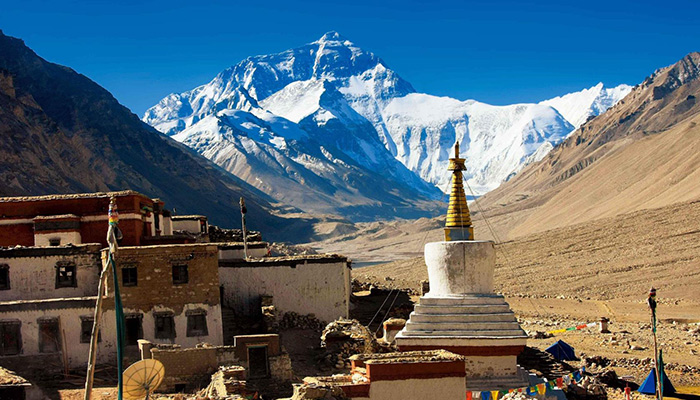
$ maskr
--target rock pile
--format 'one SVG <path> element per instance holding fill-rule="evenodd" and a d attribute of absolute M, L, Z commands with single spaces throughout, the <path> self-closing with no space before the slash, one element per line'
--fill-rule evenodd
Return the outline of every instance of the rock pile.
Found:
<path fill-rule="evenodd" d="M 329 399 L 337 399 L 339 400 L 347 398 L 342 390 L 339 386 L 335 385 L 311 384 L 295 384 L 293 395 L 290 400 L 306 400 Z"/>
<path fill-rule="evenodd" d="M 596 376 L 585 376 L 579 383 L 570 385 L 567 394 L 567 399 L 586 399 L 591 398 L 607 400 L 607 392 L 604 384 L 602 384 Z"/>
<path fill-rule="evenodd" d="M 349 357 L 355 354 L 362 354 L 375 353 L 379 348 L 379 344 L 367 327 L 363 326 L 358 320 L 340 319 L 327 324 L 321 335 L 321 345 L 326 351 L 321 357 L 321 362 L 327 365 L 340 369 L 345 368 L 350 366 Z"/>
<path fill-rule="evenodd" d="M 313 248 L 305 246 L 287 244 L 285 243 L 278 243 L 277 242 L 269 244 L 270 255 L 274 257 L 282 256 L 301 255 L 307 255 L 318 254 Z"/>
<path fill-rule="evenodd" d="M 218 226 L 210 225 L 209 228 L 209 240 L 212 242 L 243 242 L 243 235 L 241 229 L 229 229 L 219 228 Z M 249 242 L 257 242 L 262 241 L 262 236 L 260 232 L 256 231 L 252 231 L 248 230 L 246 237 Z"/>
<path fill-rule="evenodd" d="M 319 331 L 323 329 L 326 323 L 316 318 L 314 314 L 301 315 L 294 312 L 287 312 L 282 315 L 278 322 L 278 327 L 280 330 L 297 329 L 309 329 Z"/>

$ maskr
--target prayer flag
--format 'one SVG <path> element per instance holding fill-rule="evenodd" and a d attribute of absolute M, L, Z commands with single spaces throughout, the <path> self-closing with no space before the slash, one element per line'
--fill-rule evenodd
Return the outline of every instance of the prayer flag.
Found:
<path fill-rule="evenodd" d="M 537 392 L 540 394 L 544 394 L 546 391 L 546 387 L 545 383 L 541 383 L 536 386 L 537 388 Z"/>
<path fill-rule="evenodd" d="M 498 400 L 499 396 L 499 391 L 495 390 L 496 391 L 491 391 L 492 400 Z"/>
<path fill-rule="evenodd" d="M 563 377 L 560 377 L 556 379 L 556 381 L 557 387 L 561 389 L 563 386 Z"/>

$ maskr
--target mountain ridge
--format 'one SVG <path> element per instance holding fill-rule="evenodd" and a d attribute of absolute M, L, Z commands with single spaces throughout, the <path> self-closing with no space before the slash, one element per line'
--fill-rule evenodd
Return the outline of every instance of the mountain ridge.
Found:
<path fill-rule="evenodd" d="M 387 202 L 387 192 L 399 187 L 403 198 L 419 196 L 419 213 L 397 215 L 406 218 L 435 215 L 439 206 L 429 202 L 445 197 L 430 187 L 446 190 L 448 177 L 444 172 L 454 143 L 459 141 L 467 159 L 467 178 L 478 195 L 493 189 L 519 171 L 526 164 L 537 160 L 576 128 L 552 107 L 544 103 L 492 106 L 472 100 L 462 101 L 416 93 L 414 88 L 373 53 L 363 50 L 336 32 L 329 32 L 320 39 L 300 47 L 273 54 L 249 57 L 217 74 L 210 82 L 185 92 L 171 94 L 144 113 L 143 120 L 161 131 L 194 148 L 206 150 L 209 158 L 231 171 L 243 172 L 246 166 L 237 166 L 221 154 L 235 152 L 237 161 L 256 156 L 229 140 L 223 140 L 214 151 L 210 133 L 197 126 L 203 118 L 228 110 L 244 111 L 263 119 L 269 113 L 295 123 L 312 138 L 315 144 L 299 145 L 305 138 L 286 141 L 285 146 L 301 154 L 301 148 L 318 147 L 326 152 L 326 159 L 306 153 L 305 157 L 319 164 L 336 159 L 363 171 L 363 177 L 370 177 L 383 192 L 378 195 L 354 186 L 360 181 L 337 179 L 343 169 L 336 164 L 333 178 L 288 158 L 283 169 L 313 174 L 339 191 L 355 191 L 360 196 L 343 196 L 332 200 L 343 202 L 352 200 L 367 205 Z M 316 201 L 293 199 L 291 204 L 306 211 L 343 214 L 324 194 L 312 188 L 317 194 Z M 246 172 L 246 181 L 281 201 L 288 201 L 288 193 L 277 193 L 269 176 L 266 183 Z M 434 120 L 410 120 L 422 114 L 427 105 L 437 115 Z M 453 114 L 444 113 L 439 104 L 445 101 L 455 104 Z M 588 104 L 582 114 L 589 115 L 601 111 Z M 291 175 L 282 177 L 288 183 L 300 180 Z M 411 105 L 409 99 L 421 99 L 422 105 Z M 302 185 L 297 185 L 295 191 L 309 190 Z M 599 94 L 610 90 L 596 86 Z M 272 132 L 283 139 L 286 132 Z M 383 171 L 377 178 L 371 171 Z M 379 212 L 371 212 L 372 217 L 381 216 Z M 624 93 L 624 87 L 614 93 Z"/>
<path fill-rule="evenodd" d="M 251 228 L 265 230 L 273 238 L 312 236 L 312 219 L 280 217 L 284 212 L 271 198 L 202 157 L 189 148 L 164 136 L 144 123 L 115 99 L 111 94 L 91 80 L 69 68 L 48 62 L 40 57 L 20 40 L 0 33 L 0 126 L 0 181 L 5 183 L 0 189 L 0 194 L 6 196 L 105 191 L 131 189 L 165 200 L 169 207 L 177 207 L 180 211 L 207 214 L 213 223 L 228 226 L 237 226 L 241 221 L 235 206 L 239 196 L 247 198 L 251 215 Z"/>

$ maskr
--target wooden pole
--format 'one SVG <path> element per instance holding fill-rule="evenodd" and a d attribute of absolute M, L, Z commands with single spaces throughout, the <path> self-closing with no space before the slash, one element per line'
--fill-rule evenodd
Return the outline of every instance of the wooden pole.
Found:
<path fill-rule="evenodd" d="M 659 357 L 657 339 L 657 329 L 656 324 L 657 320 L 656 315 L 656 308 L 657 304 L 656 299 L 656 289 L 652 287 L 650 290 L 648 297 L 648 304 L 651 311 L 651 320 L 654 344 L 655 362 L 655 370 L 656 384 L 655 389 L 658 400 L 663 400 L 663 393 L 659 361 Z"/>
<path fill-rule="evenodd" d="M 246 223 L 245 218 L 247 211 L 247 209 L 245 205 L 245 201 L 243 197 L 241 197 L 239 203 L 241 211 L 242 223 L 242 232 L 244 247 L 244 256 L 246 260 L 248 257 L 247 234 Z"/>
<path fill-rule="evenodd" d="M 102 271 L 100 275 L 100 280 L 98 286 L 98 291 L 93 319 L 93 326 L 92 328 L 86 379 L 84 400 L 90 400 L 92 392 L 98 339 L 102 312 L 102 301 L 104 289 L 108 275 L 108 271 L 110 266 L 108 255 L 103 252 L 102 257 Z"/>

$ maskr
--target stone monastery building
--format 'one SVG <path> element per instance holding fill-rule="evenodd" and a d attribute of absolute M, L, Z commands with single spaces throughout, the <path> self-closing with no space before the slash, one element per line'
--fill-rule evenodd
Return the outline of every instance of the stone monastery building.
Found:
<path fill-rule="evenodd" d="M 102 259 L 106 256 L 109 202 L 114 196 L 119 212 L 119 227 L 122 233 L 116 264 L 126 323 L 127 357 L 139 358 L 138 339 L 147 340 L 155 345 L 178 345 L 189 349 L 203 342 L 216 346 L 234 344 L 233 332 L 240 320 L 260 315 L 262 300 L 273 303 L 279 316 L 292 312 L 302 315 L 313 314 L 322 321 L 329 322 L 339 317 L 348 317 L 350 290 L 350 264 L 346 257 L 334 255 L 267 257 L 267 242 L 249 242 L 247 259 L 241 243 L 211 243 L 209 237 L 209 225 L 205 216 L 175 216 L 165 209 L 163 202 L 132 191 L 106 193 L 0 198 L 0 366 L 19 371 L 34 367 L 59 370 L 86 366 Z M 113 294 L 113 281 L 109 278 L 98 348 L 98 363 L 112 362 L 116 356 L 116 335 Z"/>

